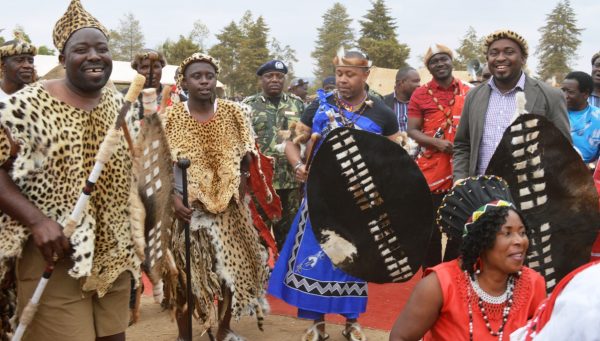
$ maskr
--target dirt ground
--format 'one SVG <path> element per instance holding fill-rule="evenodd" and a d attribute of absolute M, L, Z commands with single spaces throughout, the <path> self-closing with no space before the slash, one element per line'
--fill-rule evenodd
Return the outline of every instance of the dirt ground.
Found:
<path fill-rule="evenodd" d="M 256 326 L 256 322 L 255 318 L 251 317 L 242 318 L 239 322 L 232 322 L 232 329 L 249 341 L 293 341 L 300 340 L 301 336 L 306 328 L 310 326 L 310 322 L 286 316 L 268 315 L 265 320 L 264 327 L 265 331 L 261 332 Z M 142 296 L 141 309 L 141 317 L 139 322 L 127 329 L 127 341 L 176 341 L 177 329 L 175 322 L 171 322 L 170 316 L 168 312 L 162 311 L 160 305 L 154 303 L 152 298 L 147 296 Z M 341 335 L 342 325 L 328 324 L 326 328 L 330 336 L 329 341 L 343 341 L 347 340 Z M 385 331 L 369 329 L 364 329 L 369 341 L 387 341 L 389 332 Z M 209 339 L 207 335 L 202 336 L 195 330 L 193 341 L 208 341 Z"/>

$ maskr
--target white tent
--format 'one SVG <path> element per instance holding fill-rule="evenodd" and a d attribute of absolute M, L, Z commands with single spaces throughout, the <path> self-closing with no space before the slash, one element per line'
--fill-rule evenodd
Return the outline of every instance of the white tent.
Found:
<path fill-rule="evenodd" d="M 113 61 L 113 68 L 110 79 L 115 84 L 129 84 L 137 72 L 130 67 L 130 62 L 118 61 Z M 45 75 L 59 65 L 58 56 L 37 55 L 34 62 L 37 73 L 40 78 L 44 78 Z M 165 85 L 171 85 L 175 83 L 174 78 L 177 66 L 173 65 L 166 65 L 162 71 L 161 83 Z M 221 82 L 217 81 L 217 88 L 224 88 L 224 86 Z"/>

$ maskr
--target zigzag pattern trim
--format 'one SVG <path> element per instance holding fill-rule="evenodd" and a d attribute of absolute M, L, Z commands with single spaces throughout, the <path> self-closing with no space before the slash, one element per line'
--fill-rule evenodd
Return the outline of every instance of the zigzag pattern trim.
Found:
<path fill-rule="evenodd" d="M 356 296 L 361 297 L 367 295 L 367 287 L 362 282 L 320 282 L 313 279 L 306 278 L 294 273 L 290 273 L 286 279 L 286 283 L 290 284 L 297 289 L 301 289 L 307 293 L 330 296 Z"/>
<path fill-rule="evenodd" d="M 284 282 L 286 286 L 311 294 L 317 294 L 323 296 L 331 296 L 331 297 L 351 295 L 365 297 L 367 296 L 367 284 L 362 282 L 338 282 L 320 281 L 305 277 L 299 274 L 293 272 L 297 258 L 300 245 L 306 226 L 308 219 L 308 206 L 305 201 L 301 206 L 301 211 L 298 226 L 298 230 L 295 236 L 294 243 L 288 265 L 288 270 Z"/>

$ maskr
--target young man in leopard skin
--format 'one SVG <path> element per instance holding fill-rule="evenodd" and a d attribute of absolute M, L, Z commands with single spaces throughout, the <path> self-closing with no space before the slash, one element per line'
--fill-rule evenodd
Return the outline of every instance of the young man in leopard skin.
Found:
<path fill-rule="evenodd" d="M 196 303 L 194 308 L 200 321 L 200 327 L 206 329 L 218 324 L 216 340 L 243 340 L 231 330 L 230 321 L 232 317 L 237 318 L 244 314 L 256 314 L 260 327 L 266 306 L 265 285 L 268 275 L 267 252 L 261 244 L 250 213 L 246 191 L 250 174 L 250 163 L 257 160 L 259 155 L 251 131 L 248 108 L 232 101 L 217 99 L 215 93 L 219 65 L 212 57 L 196 52 L 181 63 L 179 83 L 190 92 L 188 102 L 178 103 L 166 109 L 165 132 L 173 161 L 186 157 L 190 162 L 187 177 L 190 208 L 184 206 L 179 192 L 173 195 L 174 210 L 179 222 L 189 222 L 191 232 L 191 261 L 192 285 Z M 175 306 L 180 338 L 188 340 L 185 307 L 185 285 L 176 279 L 166 281 L 170 306 Z M 181 223 L 173 231 L 170 245 L 181 278 L 185 278 L 185 252 L 184 231 Z M 176 189 L 181 185 L 175 168 Z M 219 307 L 215 310 L 214 297 L 219 297 Z M 265 178 L 261 176 L 262 184 L 266 186 Z"/>

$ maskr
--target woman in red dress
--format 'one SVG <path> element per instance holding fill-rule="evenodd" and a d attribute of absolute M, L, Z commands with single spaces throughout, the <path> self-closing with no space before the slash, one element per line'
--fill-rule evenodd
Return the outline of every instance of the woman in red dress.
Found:
<path fill-rule="evenodd" d="M 458 259 L 438 265 L 425 271 L 424 277 L 416 287 L 392 329 L 389 341 L 422 340 L 508 340 L 511 332 L 524 325 L 534 314 L 537 306 L 545 297 L 545 285 L 543 277 L 535 271 L 523 266 L 529 244 L 526 227 L 520 214 L 513 204 L 507 184 L 502 179 L 492 176 L 482 176 L 467 179 L 446 196 L 438 212 L 438 224 L 452 238 L 462 238 L 461 255 Z"/>

